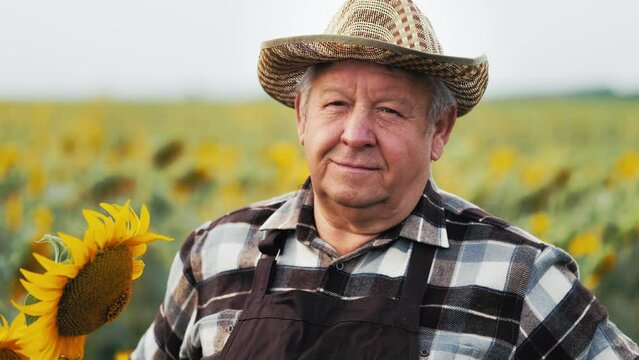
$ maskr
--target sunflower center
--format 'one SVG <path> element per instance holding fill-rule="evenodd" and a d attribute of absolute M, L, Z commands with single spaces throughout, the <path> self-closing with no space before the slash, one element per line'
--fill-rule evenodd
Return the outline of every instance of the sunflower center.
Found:
<path fill-rule="evenodd" d="M 17 353 L 10 349 L 2 348 L 4 349 L 0 349 L 0 360 L 20 360 L 22 359 Z"/>
<path fill-rule="evenodd" d="M 89 334 L 107 322 L 113 321 L 127 305 L 131 296 L 132 261 L 130 252 L 126 246 L 120 246 L 107 249 L 95 257 L 94 261 L 87 263 L 79 272 L 77 276 L 66 284 L 59 302 L 56 322 L 60 336 L 79 336 Z"/>

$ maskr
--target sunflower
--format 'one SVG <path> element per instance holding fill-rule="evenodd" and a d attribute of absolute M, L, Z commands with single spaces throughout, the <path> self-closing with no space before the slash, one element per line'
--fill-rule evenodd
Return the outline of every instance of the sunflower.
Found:
<path fill-rule="evenodd" d="M 127 201 L 123 206 L 103 203 L 99 205 L 109 214 L 107 215 L 91 210 L 84 210 L 83 214 L 88 226 L 82 239 L 63 233 L 58 233 L 58 239 L 70 255 L 68 259 L 55 261 L 35 253 L 33 255 L 47 272 L 40 274 L 21 269 L 24 278 L 21 282 L 30 295 L 39 300 L 34 303 L 26 305 L 13 304 L 25 314 L 38 318 L 29 327 L 30 332 L 40 334 L 34 341 L 41 352 L 38 358 L 45 360 L 56 360 L 61 356 L 70 360 L 82 358 L 86 336 L 104 324 L 115 320 L 129 302 L 131 295 L 131 282 L 143 275 L 144 263 L 136 258 L 145 253 L 149 242 L 156 240 L 173 240 L 165 236 L 149 232 L 150 215 L 144 204 L 138 216 Z"/>
<path fill-rule="evenodd" d="M 32 355 L 34 354 L 32 346 L 28 345 L 30 343 L 26 338 L 26 326 L 25 317 L 22 313 L 14 318 L 10 325 L 4 316 L 0 315 L 0 359 L 5 360 L 27 360 L 35 357 Z"/>

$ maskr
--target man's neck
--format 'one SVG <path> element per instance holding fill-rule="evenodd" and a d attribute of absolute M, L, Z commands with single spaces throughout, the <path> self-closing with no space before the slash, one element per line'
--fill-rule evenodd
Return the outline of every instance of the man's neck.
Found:
<path fill-rule="evenodd" d="M 346 207 L 333 203 L 325 204 L 321 198 L 315 197 L 314 202 L 314 218 L 319 237 L 331 245 L 341 255 L 351 253 L 386 230 L 398 224 L 407 217 L 415 206 L 418 199 L 413 203 L 405 203 L 392 206 L 385 204 L 381 204 L 372 208 L 363 209 Z"/>

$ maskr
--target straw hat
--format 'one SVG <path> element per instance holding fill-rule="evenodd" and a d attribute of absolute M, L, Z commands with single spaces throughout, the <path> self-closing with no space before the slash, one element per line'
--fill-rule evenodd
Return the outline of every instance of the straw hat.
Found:
<path fill-rule="evenodd" d="M 445 55 L 429 21 L 411 0 L 347 0 L 334 17 L 324 34 L 288 37 L 263 42 L 258 63 L 258 75 L 261 85 L 268 94 L 278 101 L 289 107 L 294 107 L 295 93 L 296 87 L 308 67 L 314 64 L 351 59 L 358 59 L 430 75 L 441 79 L 451 91 L 458 103 L 458 117 L 468 113 L 480 100 L 485 91 L 488 79 L 488 65 L 486 57 L 470 58 L 454 57 Z"/>

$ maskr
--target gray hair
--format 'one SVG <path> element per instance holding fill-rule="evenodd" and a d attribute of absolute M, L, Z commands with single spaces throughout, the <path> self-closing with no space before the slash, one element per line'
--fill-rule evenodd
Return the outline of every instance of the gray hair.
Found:
<path fill-rule="evenodd" d="M 410 76 L 423 83 L 430 92 L 431 96 L 431 100 L 429 109 L 426 115 L 429 122 L 434 123 L 443 115 L 457 106 L 456 100 L 447 86 L 438 78 L 431 76 L 414 72 L 398 69 L 405 72 Z M 300 99 L 300 106 L 303 112 L 305 112 L 310 88 L 314 79 L 321 70 L 331 63 L 321 63 L 310 66 L 306 71 L 297 85 L 296 91 Z"/>

